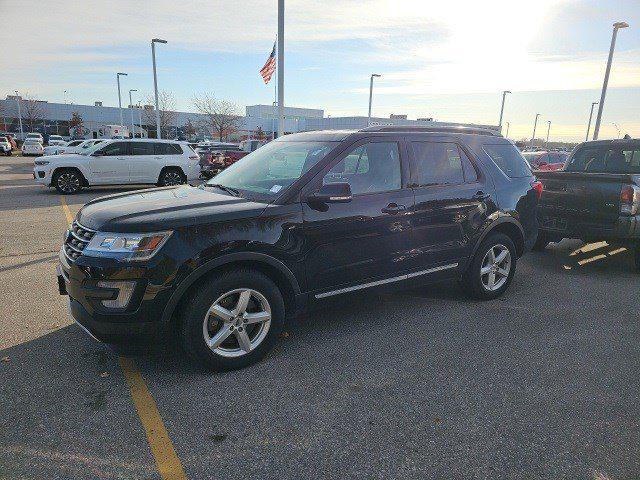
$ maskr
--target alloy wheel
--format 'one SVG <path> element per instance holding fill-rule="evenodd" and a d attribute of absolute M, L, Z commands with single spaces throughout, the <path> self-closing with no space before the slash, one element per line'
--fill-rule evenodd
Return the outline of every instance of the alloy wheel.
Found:
<path fill-rule="evenodd" d="M 181 175 L 176 172 L 172 171 L 170 171 L 164 174 L 164 185 L 167 186 L 174 186 L 182 184 L 182 179 Z"/>
<path fill-rule="evenodd" d="M 57 183 L 59 187 L 63 192 L 68 193 L 73 193 L 80 189 L 80 180 L 76 174 L 70 173 L 62 173 L 58 178 Z"/>
<path fill-rule="evenodd" d="M 229 358 L 243 356 L 256 349 L 266 337 L 271 323 L 271 308 L 266 298 L 258 291 L 247 288 L 240 288 L 228 292 L 222 295 L 211 305 L 206 314 L 203 323 L 203 334 L 205 342 L 212 351 L 220 356 Z"/>
<path fill-rule="evenodd" d="M 495 291 L 501 288 L 507 282 L 511 269 L 511 254 L 508 248 L 504 245 L 500 244 L 496 244 L 491 247 L 484 256 L 481 266 L 480 275 L 482 284 L 485 289 L 489 291 Z"/>

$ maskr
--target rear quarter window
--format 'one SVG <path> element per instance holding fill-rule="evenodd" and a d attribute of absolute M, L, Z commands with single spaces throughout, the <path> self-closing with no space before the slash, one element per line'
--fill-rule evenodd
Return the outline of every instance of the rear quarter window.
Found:
<path fill-rule="evenodd" d="M 482 146 L 485 152 L 505 175 L 511 178 L 520 178 L 532 176 L 532 172 L 523 156 L 515 146 L 510 144 L 486 144 Z"/>

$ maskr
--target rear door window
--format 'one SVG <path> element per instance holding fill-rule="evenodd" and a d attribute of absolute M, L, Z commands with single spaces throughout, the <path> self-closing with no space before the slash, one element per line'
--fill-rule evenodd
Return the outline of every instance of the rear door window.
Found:
<path fill-rule="evenodd" d="M 154 155 L 154 144 L 150 142 L 131 142 L 132 148 L 132 155 L 136 156 L 139 155 Z"/>
<path fill-rule="evenodd" d="M 461 184 L 465 181 L 464 177 L 461 153 L 458 147 L 455 143 L 417 142 L 412 142 L 411 145 L 413 151 L 414 169 L 416 175 L 415 182 L 421 186 L 456 184 Z"/>
<path fill-rule="evenodd" d="M 511 144 L 486 144 L 482 147 L 486 153 L 504 174 L 511 178 L 515 178 L 530 177 L 532 173 L 525 159 L 516 147 Z"/>

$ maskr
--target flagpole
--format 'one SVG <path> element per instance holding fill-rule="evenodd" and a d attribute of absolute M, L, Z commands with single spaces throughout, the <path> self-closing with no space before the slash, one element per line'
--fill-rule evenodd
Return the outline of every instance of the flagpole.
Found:
<path fill-rule="evenodd" d="M 278 106 L 278 136 L 284 135 L 284 0 L 278 0 L 278 47 L 277 51 L 278 89 Z"/>

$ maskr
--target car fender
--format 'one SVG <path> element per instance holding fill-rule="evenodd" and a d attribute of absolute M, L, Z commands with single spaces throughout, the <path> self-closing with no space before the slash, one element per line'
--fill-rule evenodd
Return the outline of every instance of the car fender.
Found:
<path fill-rule="evenodd" d="M 469 259 L 473 258 L 485 238 L 499 226 L 506 224 L 511 224 L 517 227 L 524 242 L 525 236 L 524 230 L 516 218 L 504 212 L 496 212 L 496 214 L 489 217 L 486 222 L 479 237 L 476 241 L 474 245 Z"/>
<path fill-rule="evenodd" d="M 238 252 L 223 255 L 208 261 L 196 268 L 183 279 L 171 295 L 164 309 L 161 319 L 161 324 L 166 325 L 170 323 L 172 317 L 176 307 L 195 282 L 215 269 L 231 263 L 242 261 L 251 261 L 268 265 L 275 268 L 287 278 L 296 296 L 301 293 L 299 284 L 293 272 L 283 263 L 279 260 L 267 254 L 256 252 Z"/>

